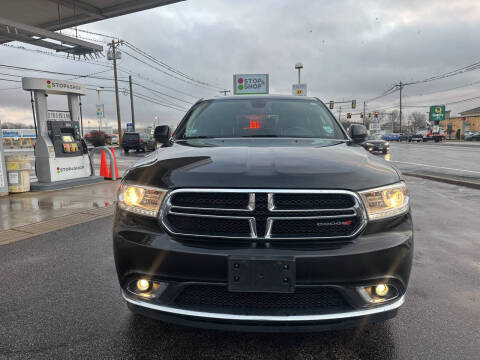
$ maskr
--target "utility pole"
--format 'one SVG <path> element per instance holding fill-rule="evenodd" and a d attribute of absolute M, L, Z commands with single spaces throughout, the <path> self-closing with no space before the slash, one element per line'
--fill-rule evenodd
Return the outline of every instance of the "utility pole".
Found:
<path fill-rule="evenodd" d="M 363 105 L 363 124 L 365 127 L 366 123 L 366 103 L 364 100 Z"/>
<path fill-rule="evenodd" d="M 338 121 L 341 122 L 341 111 L 342 109 L 340 105 L 339 110 Z"/>
<path fill-rule="evenodd" d="M 129 77 L 129 82 L 130 94 L 131 110 L 132 126 L 134 132 L 135 130 L 135 122 L 134 105 L 133 99 L 132 82 L 132 78 L 130 74 Z"/>
<path fill-rule="evenodd" d="M 402 131 L 402 91 L 403 85 L 401 81 L 400 81 L 399 85 L 400 101 L 399 118 L 400 129 L 399 132 L 400 134 Z M 392 132 L 393 134 L 393 129 Z"/>
<path fill-rule="evenodd" d="M 117 76 L 116 55 L 116 45 L 114 40 L 113 39 L 111 43 L 113 59 L 114 74 L 115 92 L 116 100 L 117 122 L 119 138 L 119 144 L 122 144 L 122 136 L 121 119 L 120 108 L 119 99 L 118 80 Z"/>

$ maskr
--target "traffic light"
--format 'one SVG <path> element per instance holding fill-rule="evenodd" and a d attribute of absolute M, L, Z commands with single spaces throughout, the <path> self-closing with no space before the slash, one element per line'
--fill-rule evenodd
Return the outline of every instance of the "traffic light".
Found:
<path fill-rule="evenodd" d="M 352 100 L 352 109 L 355 109 L 356 107 L 356 100 Z"/>
<path fill-rule="evenodd" d="M 330 101 L 329 103 L 329 107 L 330 109 L 334 109 L 334 101 Z"/>
<path fill-rule="evenodd" d="M 351 113 L 347 113 L 347 119 L 351 119 L 352 114 Z"/>
<path fill-rule="evenodd" d="M 363 120 L 364 115 L 362 111 L 360 114 L 360 118 L 362 118 Z"/>
<path fill-rule="evenodd" d="M 368 117 L 371 118 L 371 113 L 368 113 Z"/>
<path fill-rule="evenodd" d="M 378 118 L 378 114 L 380 113 L 376 112 L 374 114 L 375 118 Z"/>

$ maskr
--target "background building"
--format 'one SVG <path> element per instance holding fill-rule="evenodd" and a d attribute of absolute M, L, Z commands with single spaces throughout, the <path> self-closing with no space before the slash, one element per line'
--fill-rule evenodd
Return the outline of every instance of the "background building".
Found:
<path fill-rule="evenodd" d="M 476 131 L 480 131 L 480 107 L 460 112 L 460 116 L 447 118 L 446 120 L 440 122 L 444 129 L 447 138 L 454 138 L 458 137 L 462 138 L 466 132 L 470 131 L 474 132 Z"/>

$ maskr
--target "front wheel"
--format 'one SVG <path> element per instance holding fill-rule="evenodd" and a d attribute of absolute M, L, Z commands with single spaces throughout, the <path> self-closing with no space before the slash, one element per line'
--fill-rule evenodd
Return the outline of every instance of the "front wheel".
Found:
<path fill-rule="evenodd" d="M 388 152 L 387 148 L 386 150 L 385 148 L 383 151 L 383 154 L 387 154 Z"/>
<path fill-rule="evenodd" d="M 124 148 L 124 153 L 127 154 L 128 154 L 129 150 L 128 148 Z"/>

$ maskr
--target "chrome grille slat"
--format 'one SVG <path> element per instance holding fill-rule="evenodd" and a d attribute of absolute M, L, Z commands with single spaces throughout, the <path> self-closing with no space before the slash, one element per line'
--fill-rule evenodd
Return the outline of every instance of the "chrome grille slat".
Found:
<path fill-rule="evenodd" d="M 161 207 L 160 216 L 160 221 L 167 231 L 177 236 L 246 239 L 290 240 L 295 239 L 338 239 L 353 238 L 366 226 L 367 218 L 363 204 L 359 196 L 354 192 L 343 190 L 330 190 L 244 189 L 178 189 L 170 191 Z M 224 234 L 220 235 L 214 231 L 210 234 L 199 234 L 180 231 L 170 224 L 167 218 L 170 216 L 188 218 L 204 218 L 206 222 L 216 219 L 238 221 L 244 220 L 245 228 L 247 223 L 250 230 L 250 236 L 238 236 L 236 229 L 232 229 L 232 235 Z M 182 201 L 185 202 L 185 196 L 191 195 L 193 200 L 195 194 L 201 193 L 201 199 L 205 199 L 205 193 L 213 193 L 218 201 L 218 193 L 230 194 L 249 193 L 248 202 L 245 196 L 245 208 L 228 208 L 181 206 L 172 203 L 172 198 L 179 193 L 185 193 Z M 354 206 L 333 208 L 303 208 L 299 209 L 285 208 L 277 208 L 275 202 L 275 194 L 283 194 L 287 202 L 285 206 L 289 207 L 300 202 L 301 206 L 312 203 L 321 204 L 330 204 L 334 206 L 341 206 L 354 203 Z M 312 236 L 312 227 L 319 233 L 326 232 L 318 226 L 332 227 L 332 233 L 338 234 L 334 236 L 316 236 L 315 231 Z M 322 224 L 312 222 L 312 220 L 334 220 L 338 219 L 338 223 Z M 352 226 L 352 232 L 343 235 L 343 227 L 338 228 L 339 224 L 343 226 Z M 308 230 L 308 234 L 294 233 L 297 229 Z M 273 224 L 278 222 L 282 226 L 275 231 Z M 285 228 L 286 221 L 291 221 L 294 226 Z M 314 199 L 305 198 L 308 193 L 312 196 L 321 195 Z M 295 200 L 295 194 L 301 194 L 301 198 Z M 287 231 L 283 237 L 277 231 Z M 338 201 L 334 204 L 335 194 L 339 196 Z M 341 223 L 342 219 L 352 219 L 345 222 Z M 302 225 L 302 221 L 311 221 Z M 256 198 L 256 194 L 262 195 Z M 233 196 L 238 200 L 239 196 Z M 219 215 L 218 212 L 226 212 Z M 229 226 L 233 223 L 227 222 Z M 320 196 L 327 193 L 327 196 Z"/>

